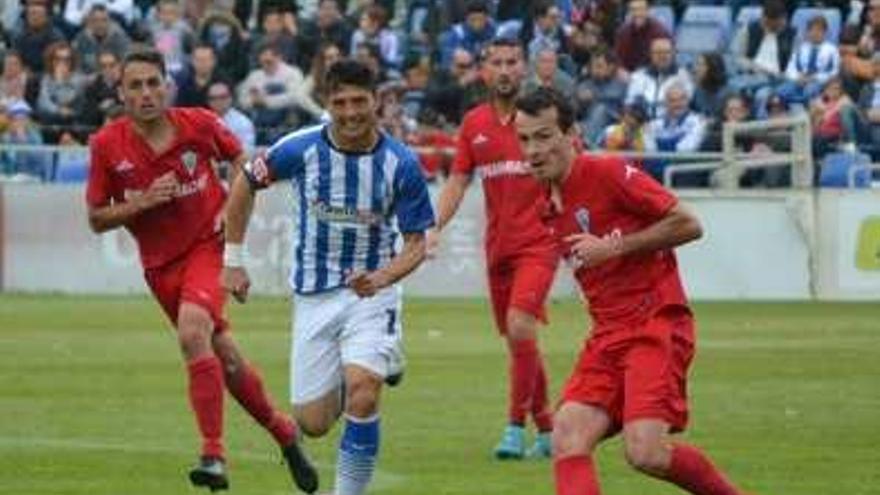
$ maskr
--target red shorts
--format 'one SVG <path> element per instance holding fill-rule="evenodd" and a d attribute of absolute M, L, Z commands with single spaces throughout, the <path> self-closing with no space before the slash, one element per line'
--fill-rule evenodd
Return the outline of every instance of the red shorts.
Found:
<path fill-rule="evenodd" d="M 145 280 L 166 314 L 176 327 L 179 306 L 184 302 L 192 303 L 208 311 L 214 323 L 214 332 L 222 332 L 228 329 L 228 323 L 224 316 L 224 309 L 226 294 L 220 283 L 223 245 L 218 239 L 214 238 L 195 244 L 189 251 L 171 263 L 145 271 Z"/>
<path fill-rule="evenodd" d="M 513 308 L 521 310 L 546 323 L 545 302 L 551 289 L 556 270 L 556 263 L 543 257 L 533 256 L 525 256 L 496 263 L 489 267 L 489 284 L 491 301 L 496 324 L 501 334 L 506 334 L 508 309 Z"/>
<path fill-rule="evenodd" d="M 624 424 L 637 419 L 660 419 L 670 424 L 673 432 L 683 431 L 688 422 L 687 391 L 687 372 L 694 354 L 694 321 L 689 309 L 683 306 L 669 306 L 660 310 L 647 320 L 630 325 L 612 323 L 598 326 L 582 351 L 579 360 L 562 393 L 562 402 L 575 402 L 593 405 L 607 411 L 612 421 L 611 435 L 618 432 Z"/>

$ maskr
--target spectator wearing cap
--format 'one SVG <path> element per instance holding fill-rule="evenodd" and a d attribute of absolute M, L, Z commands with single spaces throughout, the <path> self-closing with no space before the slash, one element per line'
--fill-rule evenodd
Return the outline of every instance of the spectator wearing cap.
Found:
<path fill-rule="evenodd" d="M 110 16 L 106 6 L 102 4 L 94 4 L 86 17 L 85 27 L 75 36 L 72 45 L 80 62 L 80 68 L 84 74 L 92 74 L 98 71 L 98 57 L 99 53 L 107 51 L 113 52 L 119 61 L 125 55 L 131 40 L 124 31 Z"/>
<path fill-rule="evenodd" d="M 231 88 L 226 82 L 219 81 L 214 83 L 208 88 L 207 97 L 209 106 L 223 121 L 233 134 L 238 137 L 248 155 L 253 154 L 256 144 L 256 132 L 254 124 L 250 118 L 242 112 L 233 106 L 233 94 Z"/>
<path fill-rule="evenodd" d="M 185 66 L 186 60 L 195 44 L 195 38 L 192 30 L 182 16 L 181 7 L 178 0 L 159 0 L 156 9 L 156 18 L 149 27 L 154 48 L 163 54 L 167 70 L 172 74 L 181 71 Z"/>
<path fill-rule="evenodd" d="M 44 53 L 47 47 L 57 42 L 65 40 L 63 33 L 52 25 L 48 3 L 44 1 L 32 1 L 25 6 L 25 21 L 22 30 L 14 37 L 12 45 L 14 49 L 20 53 L 27 68 L 37 76 L 44 71 Z"/>
<path fill-rule="evenodd" d="M 83 120 L 85 124 L 93 128 L 98 128 L 106 122 L 120 115 L 123 110 L 122 102 L 119 95 L 119 88 L 121 80 L 121 68 L 120 59 L 113 51 L 105 51 L 98 54 L 98 61 L 99 71 L 85 90 L 85 102 L 83 106 Z"/>
<path fill-rule="evenodd" d="M 36 145 L 43 144 L 43 138 L 31 120 L 32 108 L 25 102 L 20 100 L 7 105 L 6 112 L 8 123 L 6 129 L 0 136 L 0 144 L 11 145 Z M 4 151 L 0 156 L 5 174 L 14 175 L 20 174 L 37 179 L 47 179 L 51 171 L 51 155 L 42 151 L 28 150 L 26 151 Z"/>
<path fill-rule="evenodd" d="M 388 15 L 383 6 L 377 5 L 371 5 L 364 10 L 359 19 L 359 27 L 353 34 L 351 40 L 351 54 L 353 55 L 360 43 L 370 43 L 378 47 L 383 66 L 391 68 L 400 69 L 402 64 L 402 57 L 398 35 L 388 27 Z"/>
<path fill-rule="evenodd" d="M 45 136 L 49 142 L 55 142 L 63 129 L 70 130 L 81 124 L 78 119 L 84 104 L 85 89 L 89 79 L 78 71 L 77 59 L 72 47 L 65 42 L 59 42 L 47 48 L 45 58 L 46 71 L 41 78 L 40 89 L 37 105 L 37 113 L 39 120 L 44 126 Z M 80 133 L 86 129 L 74 129 Z"/>
<path fill-rule="evenodd" d="M 491 17 L 488 3 L 484 0 L 472 0 L 467 3 L 464 21 L 454 25 L 441 36 L 440 47 L 440 67 L 449 68 L 452 63 L 452 56 L 458 48 L 466 50 L 476 59 L 480 57 L 483 47 L 496 36 L 498 32 L 497 25 Z"/>
<path fill-rule="evenodd" d="M 739 76 L 733 79 L 732 83 L 735 89 L 753 93 L 758 90 L 775 84 L 782 78 L 795 47 L 795 29 L 788 25 L 788 15 L 785 2 L 781 0 L 765 0 L 763 7 L 761 17 L 744 26 L 737 32 L 731 47 L 736 63 L 736 69 Z"/>
<path fill-rule="evenodd" d="M 867 130 L 867 138 L 870 145 L 872 156 L 876 157 L 880 155 L 880 52 L 872 57 L 874 76 L 873 80 L 864 86 L 858 99 L 858 107 L 866 124 Z"/>
<path fill-rule="evenodd" d="M 259 67 L 251 72 L 238 88 L 238 100 L 244 110 L 249 112 L 258 130 L 258 144 L 268 144 L 288 128 L 298 126 L 306 122 L 320 118 L 324 110 L 310 96 L 305 90 L 304 77 L 300 69 L 284 62 L 274 45 L 270 44 L 262 47 L 259 52 Z"/>
<path fill-rule="evenodd" d="M 828 28 L 828 22 L 823 15 L 817 15 L 808 21 L 806 38 L 790 59 L 785 75 L 787 80 L 777 88 L 778 93 L 790 104 L 796 104 L 805 105 L 811 100 L 820 94 L 825 84 L 833 77 L 837 75 L 840 67 L 840 56 L 837 47 L 832 43 L 824 39 Z"/>
<path fill-rule="evenodd" d="M 0 103 L 5 102 L 7 103 L 19 100 L 23 100 L 32 105 L 35 103 L 38 97 L 40 86 L 40 82 L 38 77 L 34 77 L 31 73 L 27 71 L 21 56 L 19 53 L 13 50 L 9 50 L 4 54 L 3 59 L 2 73 L 0 73 Z"/>
<path fill-rule="evenodd" d="M 654 40 L 661 38 L 670 39 L 672 35 L 661 22 L 650 16 L 648 0 L 630 0 L 628 5 L 629 19 L 617 30 L 614 47 L 618 59 L 623 67 L 631 72 L 650 63 L 649 53 Z"/>
<path fill-rule="evenodd" d="M 590 62 L 588 76 L 579 81 L 575 89 L 578 118 L 585 142 L 591 147 L 597 147 L 604 131 L 609 125 L 619 120 L 627 88 L 626 82 L 620 75 L 614 53 L 606 49 L 596 52 Z"/>
<path fill-rule="evenodd" d="M 571 101 L 575 98 L 575 80 L 566 72 L 559 67 L 559 57 L 556 51 L 549 47 L 544 47 L 537 52 L 532 61 L 532 66 L 529 75 L 524 84 L 524 91 L 529 92 L 541 87 L 552 88 L 559 92 L 566 100 Z"/>
<path fill-rule="evenodd" d="M 693 85 L 689 74 L 686 70 L 675 63 L 675 53 L 672 40 L 668 38 L 656 38 L 650 44 L 650 64 L 636 71 L 630 79 L 625 102 L 630 103 L 641 97 L 647 106 L 648 115 L 651 119 L 664 117 L 666 109 L 664 97 L 669 87 L 676 84 L 681 85 L 685 90 L 689 98 L 693 91 Z"/>

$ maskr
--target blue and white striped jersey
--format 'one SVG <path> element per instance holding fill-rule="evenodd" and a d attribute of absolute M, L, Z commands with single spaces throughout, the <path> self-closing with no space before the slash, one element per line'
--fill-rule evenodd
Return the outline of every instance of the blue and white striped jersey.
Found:
<path fill-rule="evenodd" d="M 386 264 L 394 256 L 397 233 L 422 232 L 434 225 L 434 214 L 417 156 L 402 143 L 383 133 L 373 151 L 362 153 L 340 152 L 331 142 L 327 125 L 323 124 L 289 134 L 278 140 L 264 155 L 257 158 L 245 167 L 245 172 L 254 187 L 267 187 L 272 181 L 292 180 L 298 208 L 293 234 L 293 250 L 294 264 L 290 279 L 293 289 L 300 294 L 311 294 L 343 287 L 351 271 L 372 271 Z"/>

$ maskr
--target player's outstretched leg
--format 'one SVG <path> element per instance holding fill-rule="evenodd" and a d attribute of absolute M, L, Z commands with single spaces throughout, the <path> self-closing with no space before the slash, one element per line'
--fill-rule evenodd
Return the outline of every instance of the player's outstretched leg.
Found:
<path fill-rule="evenodd" d="M 536 436 L 533 445 L 526 451 L 526 457 L 534 459 L 550 458 L 552 455 L 552 413 L 549 405 L 547 388 L 547 378 L 544 366 L 543 359 L 539 352 L 538 361 L 538 367 L 536 371 L 536 381 L 533 393 L 531 412 L 534 422 L 538 432 Z"/>
<path fill-rule="evenodd" d="M 712 463 L 699 449 L 685 444 L 671 443 L 668 438 L 669 425 L 660 420 L 647 419 L 634 421 L 624 426 L 625 449 L 627 461 L 636 469 L 651 476 L 670 482 L 695 495 L 743 495 Z"/>
<path fill-rule="evenodd" d="M 235 342 L 227 332 L 216 333 L 213 339 L 213 347 L 223 362 L 227 388 L 240 405 L 247 411 L 252 418 L 269 432 L 281 448 L 282 453 L 294 482 L 299 489 L 307 493 L 314 493 L 318 487 L 318 479 L 317 472 L 298 444 L 296 423 L 291 418 L 274 407 L 270 397 L 266 391 L 259 371 L 243 358 Z"/>

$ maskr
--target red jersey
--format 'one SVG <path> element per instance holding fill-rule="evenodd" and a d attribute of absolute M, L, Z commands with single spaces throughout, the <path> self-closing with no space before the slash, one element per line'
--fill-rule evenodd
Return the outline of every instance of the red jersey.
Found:
<path fill-rule="evenodd" d="M 214 168 L 214 160 L 232 160 L 243 152 L 237 139 L 214 113 L 202 109 L 176 108 L 167 110 L 167 116 L 176 129 L 175 137 L 167 150 L 157 154 L 135 130 L 130 118 L 122 118 L 108 124 L 92 137 L 90 144 L 91 161 L 86 196 L 87 204 L 91 207 L 104 206 L 112 202 L 122 202 L 145 191 L 155 179 L 170 171 L 176 172 L 179 188 L 173 200 L 140 213 L 126 227 L 136 239 L 144 269 L 159 267 L 174 260 L 189 250 L 197 242 L 219 233 L 221 226 L 221 213 L 226 193 Z"/>
<path fill-rule="evenodd" d="M 561 240 L 572 234 L 586 232 L 598 237 L 621 236 L 642 230 L 664 217 L 677 203 L 676 197 L 645 173 L 617 158 L 599 158 L 582 155 L 573 162 L 570 174 L 561 185 L 562 212 L 548 213 L 545 218 L 558 240 L 563 256 L 570 258 L 570 246 Z M 672 249 L 617 257 L 592 268 L 575 268 L 575 275 L 588 302 L 591 315 L 596 323 L 628 321 L 634 318 L 649 316 L 658 308 L 668 305 L 686 305 L 687 301 L 678 271 L 676 258 Z"/>
<path fill-rule="evenodd" d="M 490 103 L 484 103 L 468 112 L 465 116 L 459 133 L 456 153 L 452 166 L 452 173 L 477 174 L 482 180 L 487 216 L 486 239 L 487 258 L 490 265 L 495 261 L 526 252 L 533 253 L 547 252 L 549 257 L 555 257 L 555 243 L 540 218 L 544 196 L 542 186 L 531 175 L 519 144 L 513 119 L 503 123 Z"/>

